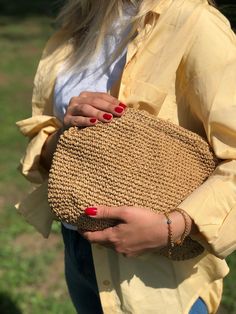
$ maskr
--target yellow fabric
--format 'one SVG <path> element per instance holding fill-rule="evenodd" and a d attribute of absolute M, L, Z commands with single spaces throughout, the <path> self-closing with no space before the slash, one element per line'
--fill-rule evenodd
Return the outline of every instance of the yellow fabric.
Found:
<path fill-rule="evenodd" d="M 146 254 L 140 257 L 127 259 L 111 250 L 96 245 L 92 246 L 95 267 L 104 313 L 162 313 L 182 313 L 187 314 L 191 306 L 199 295 L 206 301 L 210 313 L 215 313 L 219 303 L 222 289 L 222 278 L 229 272 L 224 258 L 236 248 L 236 234 L 234 228 L 236 217 L 236 90 L 236 40 L 227 20 L 215 9 L 207 4 L 205 0 L 161 0 L 152 11 L 160 17 L 149 36 L 144 35 L 151 29 L 148 20 L 144 30 L 140 30 L 139 35 L 128 45 L 127 62 L 121 80 L 117 95 L 120 100 L 132 107 L 144 109 L 157 116 L 171 121 L 206 137 L 209 141 L 218 157 L 223 160 L 212 176 L 179 206 L 188 213 L 199 227 L 200 233 L 196 238 L 207 250 L 199 257 L 183 262 L 174 262 L 154 254 Z M 33 116 L 29 119 L 17 123 L 23 133 L 31 139 L 21 166 L 23 174 L 35 183 L 44 183 L 27 199 L 19 205 L 19 210 L 44 236 L 48 236 L 53 218 L 46 200 L 47 186 L 46 174 L 39 164 L 39 154 L 47 135 L 60 127 L 60 122 L 53 117 L 53 105 L 52 98 L 54 85 L 59 65 L 63 62 L 71 48 L 71 43 L 62 41 L 63 35 L 59 32 L 49 42 L 45 50 L 37 72 L 33 97 Z"/>

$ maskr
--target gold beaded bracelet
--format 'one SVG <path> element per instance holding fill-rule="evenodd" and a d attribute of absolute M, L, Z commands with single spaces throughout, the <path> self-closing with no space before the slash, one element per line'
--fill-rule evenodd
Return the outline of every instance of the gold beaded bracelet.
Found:
<path fill-rule="evenodd" d="M 168 254 L 169 258 L 171 257 L 172 253 L 172 249 L 174 246 L 175 245 L 173 241 L 173 237 L 172 226 L 171 227 L 172 221 L 169 216 L 169 213 L 165 212 L 162 213 L 164 214 L 166 218 L 166 222 L 168 227 Z"/>
<path fill-rule="evenodd" d="M 175 245 L 180 246 L 182 245 L 185 239 L 188 235 L 190 231 L 190 228 L 187 217 L 187 213 L 183 210 L 179 208 L 177 208 L 173 210 L 167 213 L 168 212 L 163 212 L 166 218 L 166 222 L 168 227 L 168 257 L 170 258 L 172 255 L 172 249 L 173 249 Z M 171 221 L 169 214 L 176 211 L 179 212 L 182 216 L 184 220 L 185 226 L 183 233 L 181 236 L 180 240 L 177 240 L 175 243 L 173 240 L 172 219 Z"/>
<path fill-rule="evenodd" d="M 182 216 L 184 220 L 185 224 L 185 226 L 183 234 L 181 236 L 180 240 L 179 240 L 174 243 L 181 246 L 183 243 L 185 239 L 188 235 L 190 231 L 190 228 L 187 217 L 187 213 L 183 210 L 179 208 L 177 208 L 171 212 L 175 211 L 179 212 Z"/>

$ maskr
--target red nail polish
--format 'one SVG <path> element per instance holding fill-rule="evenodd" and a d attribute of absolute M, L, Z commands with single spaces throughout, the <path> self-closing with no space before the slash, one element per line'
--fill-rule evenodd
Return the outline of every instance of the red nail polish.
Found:
<path fill-rule="evenodd" d="M 92 123 L 94 123 L 98 120 L 95 118 L 91 118 L 90 121 Z"/>
<path fill-rule="evenodd" d="M 85 210 L 85 214 L 89 216 L 96 216 L 97 212 L 97 208 L 93 207 L 89 207 L 91 208 L 86 208 Z"/>
<path fill-rule="evenodd" d="M 112 119 L 112 115 L 110 114 L 105 114 L 104 113 L 103 118 L 107 120 L 111 120 Z"/>
<path fill-rule="evenodd" d="M 119 106 L 125 109 L 127 106 L 125 104 L 121 103 L 119 103 Z"/>
<path fill-rule="evenodd" d="M 115 110 L 115 112 L 120 113 L 122 113 L 124 109 L 125 108 L 118 106 L 120 107 L 116 107 Z"/>

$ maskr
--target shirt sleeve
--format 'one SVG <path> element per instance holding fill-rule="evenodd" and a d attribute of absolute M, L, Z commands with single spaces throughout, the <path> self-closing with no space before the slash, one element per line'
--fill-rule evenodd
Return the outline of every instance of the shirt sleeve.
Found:
<path fill-rule="evenodd" d="M 39 184 L 43 183 L 48 176 L 48 172 L 40 165 L 40 157 L 42 148 L 48 136 L 60 128 L 62 124 L 57 118 L 53 116 L 53 92 L 58 66 L 60 66 L 60 62 L 65 54 L 66 42 L 63 41 L 63 36 L 62 32 L 58 31 L 49 40 L 44 50 L 35 76 L 32 100 L 32 117 L 18 122 L 16 124 L 23 135 L 29 138 L 29 142 L 24 156 L 21 160 L 19 168 L 23 175 L 31 182 Z"/>
<path fill-rule="evenodd" d="M 208 140 L 216 155 L 222 161 L 211 176 L 198 188 L 183 201 L 179 206 L 189 214 L 199 228 L 200 233 L 193 237 L 198 241 L 207 249 L 212 253 L 220 258 L 224 258 L 236 249 L 236 234 L 235 230 L 236 216 L 236 38 L 227 20 L 217 10 L 212 7 L 206 7 L 199 21 L 196 35 L 190 47 L 183 60 L 182 68 L 186 83 L 185 94 L 185 99 L 189 105 L 192 113 L 203 123 Z"/>
<path fill-rule="evenodd" d="M 33 183 L 39 184 L 43 183 L 48 176 L 48 172 L 43 168 L 40 162 L 40 157 L 43 145 L 50 134 L 54 133 L 58 129 L 61 127 L 61 122 L 54 117 L 45 115 L 36 115 L 28 119 L 22 120 L 16 123 L 20 130 L 23 135 L 29 138 L 29 142 L 27 146 L 25 154 L 21 160 L 19 168 L 21 172 L 27 179 Z"/>

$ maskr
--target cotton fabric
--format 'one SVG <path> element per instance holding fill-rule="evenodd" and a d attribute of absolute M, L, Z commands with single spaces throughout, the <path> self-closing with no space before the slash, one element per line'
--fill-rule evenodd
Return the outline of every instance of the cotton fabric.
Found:
<path fill-rule="evenodd" d="M 136 258 L 126 258 L 109 249 L 96 245 L 92 246 L 93 256 L 97 281 L 104 313 L 163 313 L 180 313 L 187 314 L 195 300 L 200 296 L 207 305 L 209 313 L 215 313 L 219 304 L 222 290 L 222 279 L 228 272 L 228 267 L 223 259 L 236 248 L 236 236 L 234 228 L 236 219 L 236 91 L 235 87 L 236 77 L 236 40 L 228 22 L 217 10 L 210 6 L 203 0 L 161 0 L 153 10 L 153 17 L 158 17 L 157 23 L 151 33 L 147 36 L 151 27 L 151 21 L 147 20 L 146 26 L 128 46 L 127 61 L 120 81 L 112 87 L 111 93 L 121 101 L 134 108 L 146 110 L 159 117 L 173 122 L 206 137 L 217 155 L 222 161 L 210 178 L 182 202 L 179 206 L 190 215 L 200 230 L 200 234 L 195 237 L 207 250 L 199 257 L 183 262 L 173 262 L 164 257 L 160 257 L 149 253 Z M 29 197 L 18 206 L 19 210 L 31 224 L 46 237 L 50 234 L 50 226 L 54 218 L 47 204 L 47 172 L 40 166 L 39 158 L 42 147 L 47 137 L 61 126 L 61 122 L 53 116 L 53 91 L 57 74 L 62 63 L 72 48 L 70 42 L 63 40 L 63 33 L 59 31 L 49 42 L 44 52 L 36 75 L 33 96 L 33 110 L 31 118 L 18 122 L 21 132 L 31 139 L 21 163 L 21 171 L 30 181 L 41 185 Z"/>
<path fill-rule="evenodd" d="M 62 232 L 65 248 L 65 272 L 67 284 L 71 298 L 78 314 L 98 314 L 103 313 L 101 307 L 98 289 L 96 279 L 94 267 L 92 260 L 92 253 L 90 243 L 77 232 L 73 230 L 66 228 L 62 224 Z M 198 298 L 191 308 L 189 314 L 209 314 L 206 305 L 202 299 Z"/>

